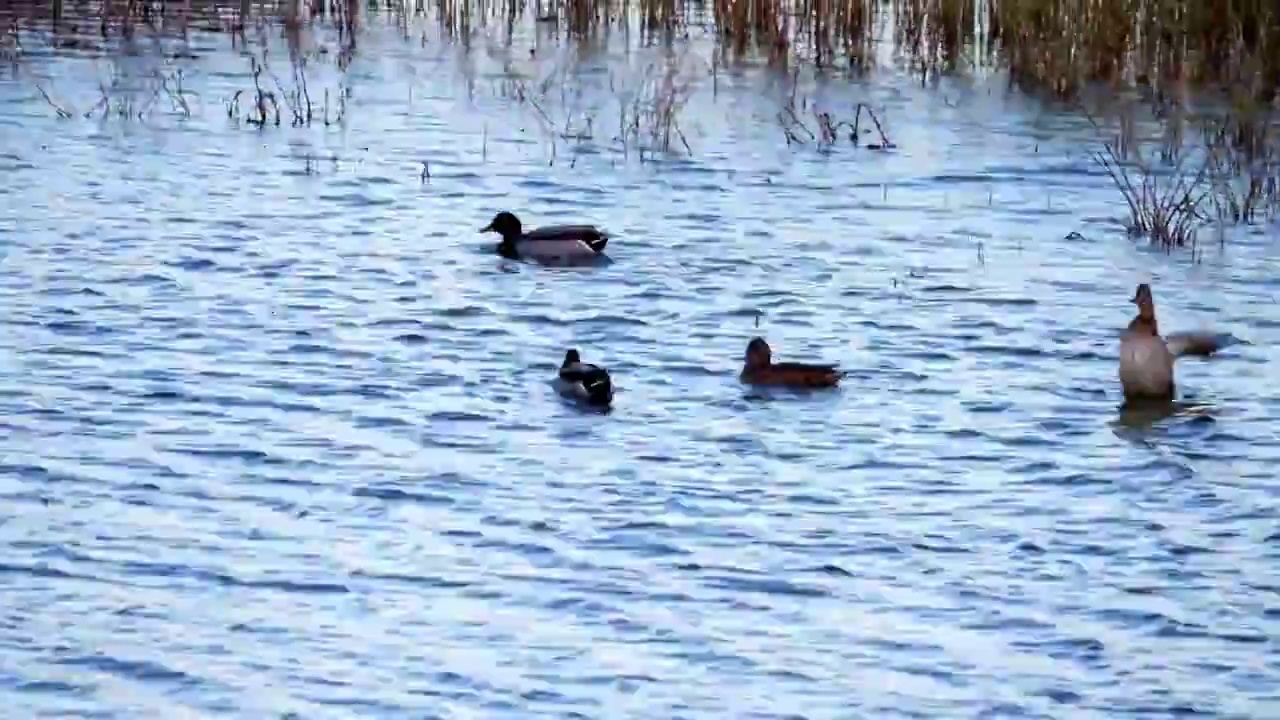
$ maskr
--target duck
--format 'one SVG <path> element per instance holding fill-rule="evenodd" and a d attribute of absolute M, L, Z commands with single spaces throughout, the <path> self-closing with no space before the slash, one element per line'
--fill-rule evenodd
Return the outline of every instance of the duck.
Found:
<path fill-rule="evenodd" d="M 567 350 L 558 374 L 558 379 L 562 393 L 583 401 L 592 406 L 607 407 L 611 404 L 613 397 L 613 388 L 610 375 L 606 369 L 597 365 L 582 362 L 579 351 L 575 347 Z"/>
<path fill-rule="evenodd" d="M 1162 337 L 1159 332 L 1151 286 L 1146 283 L 1140 283 L 1130 301 L 1138 306 L 1138 312 L 1122 334 L 1120 345 L 1119 376 L 1126 402 L 1142 400 L 1173 401 L 1176 389 L 1174 374 L 1175 359 L 1186 356 L 1210 357 L 1226 344 L 1222 336 L 1203 332 L 1189 332 L 1175 333 Z"/>
<path fill-rule="evenodd" d="M 499 255 L 508 259 L 561 260 L 580 260 L 601 257 L 609 239 L 609 234 L 592 225 L 559 225 L 547 226 L 524 232 L 521 221 L 511 212 L 503 211 L 497 213 L 489 224 L 481 229 L 480 233 L 495 232 L 502 236 L 496 250 Z"/>
<path fill-rule="evenodd" d="M 793 362 L 777 363 L 772 361 L 772 354 L 770 346 L 764 338 L 756 336 L 748 344 L 740 377 L 741 382 L 752 384 L 818 388 L 837 386 L 843 374 L 835 365 L 816 364 Z"/>

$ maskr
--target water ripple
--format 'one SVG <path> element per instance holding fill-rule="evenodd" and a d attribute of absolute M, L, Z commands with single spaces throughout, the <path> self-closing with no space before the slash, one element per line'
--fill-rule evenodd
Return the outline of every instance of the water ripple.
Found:
<path fill-rule="evenodd" d="M 133 717 L 190 713 L 252 717 L 901 718 L 1268 717 L 1280 701 L 1280 589 L 1274 413 L 1280 397 L 1266 370 L 1277 334 L 1266 236 L 1246 234 L 1200 265 L 1130 244 L 1118 230 L 1123 208 L 1102 174 L 1079 155 L 1081 123 L 1042 117 L 996 93 L 953 108 L 908 78 L 824 93 L 885 105 L 900 149 L 890 154 L 785 148 L 769 100 L 740 77 L 689 100 L 692 158 L 639 165 L 598 149 L 554 162 L 516 105 L 460 85 L 428 49 L 376 24 L 367 43 L 384 60 L 352 66 L 358 84 L 347 129 L 255 131 L 228 123 L 223 112 L 133 126 L 52 118 L 23 78 L 0 76 L 0 122 L 22 128 L 0 142 L 0 189 L 17 230 L 0 237 L 0 586 L 0 690 L 20 717 Z M 1188 409 L 1144 423 L 1117 413 L 1116 340 L 1135 281 L 1153 281 L 1169 330 L 1210 324 L 1252 343 L 1178 369 Z M 500 260 L 476 230 L 498 209 L 514 209 L 529 223 L 594 222 L 610 228 L 612 264 L 584 269 L 539 268 Z M 839 392 L 801 393 L 748 391 L 734 378 L 747 338 L 766 333 L 780 358 L 837 361 L 849 374 Z M 584 414 L 555 395 L 549 381 L 567 346 L 614 371 L 619 402 L 611 415 Z M 252 84 L 240 59 L 198 34 L 192 87 L 210 99 Z M 99 92 L 83 57 L 40 55 L 68 102 Z M 498 67 L 480 59 L 475 78 L 501 78 Z"/>

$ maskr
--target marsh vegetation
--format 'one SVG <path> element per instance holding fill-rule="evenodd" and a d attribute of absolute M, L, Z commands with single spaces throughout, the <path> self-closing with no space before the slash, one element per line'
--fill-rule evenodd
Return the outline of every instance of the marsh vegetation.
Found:
<path fill-rule="evenodd" d="M 351 89 L 344 76 L 368 28 L 393 29 L 405 42 L 502 57 L 504 71 L 494 90 L 532 113 L 550 150 L 548 162 L 574 162 L 574 148 L 592 142 L 641 161 L 661 155 L 695 153 L 682 125 L 682 110 L 693 92 L 716 92 L 724 73 L 749 69 L 788 81 L 776 117 L 779 141 L 829 150 L 842 144 L 873 151 L 893 149 L 892 132 L 868 104 L 837 111 L 796 95 L 800 75 L 859 78 L 889 64 L 904 68 L 923 84 L 998 72 L 1011 88 L 1087 116 L 1098 130 L 1097 163 L 1107 170 L 1128 207 L 1130 229 L 1167 249 L 1193 244 L 1204 226 L 1272 220 L 1280 203 L 1275 90 L 1280 86 L 1280 8 L 1263 0 L 719 0 L 676 3 L 669 0 L 367 0 L 201 1 L 111 0 L 96 2 L 17 3 L 0 12 L 0 58 L 16 73 L 26 60 L 51 50 L 102 58 L 150 52 L 166 60 L 127 92 L 114 69 L 99 84 L 99 98 L 73 103 L 38 81 L 36 86 L 56 115 L 142 118 L 159 110 L 189 117 L 200 100 L 184 86 L 183 63 L 193 59 L 192 33 L 220 33 L 244 58 L 251 85 L 218 102 L 229 120 L 255 128 L 347 122 Z M 580 71 L 581 63 L 621 43 L 626 52 L 605 77 Z M 606 85 L 615 99 L 611 108 L 584 101 L 583 86 Z M 545 62 L 547 37 L 568 52 Z M 276 57 L 267 49 L 283 37 L 288 57 Z"/>

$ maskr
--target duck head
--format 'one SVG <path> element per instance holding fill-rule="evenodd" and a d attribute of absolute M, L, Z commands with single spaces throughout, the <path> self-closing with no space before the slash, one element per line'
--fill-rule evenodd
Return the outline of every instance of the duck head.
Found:
<path fill-rule="evenodd" d="M 1138 305 L 1140 312 L 1146 313 L 1153 312 L 1154 308 L 1153 294 L 1148 283 L 1142 283 L 1137 286 L 1131 302 Z"/>
<path fill-rule="evenodd" d="M 522 235 L 522 225 L 519 219 L 513 214 L 505 210 L 496 214 L 490 223 L 479 231 L 483 232 L 495 232 L 502 236 L 504 242 L 514 242 Z"/>
<path fill-rule="evenodd" d="M 566 368 L 570 366 L 581 362 L 579 351 L 576 349 L 568 349 L 561 367 Z"/>
<path fill-rule="evenodd" d="M 1138 306 L 1138 314 L 1134 322 L 1150 327 L 1152 334 L 1157 332 L 1156 319 L 1153 296 L 1149 284 L 1142 283 L 1137 286 L 1131 302 Z"/>
<path fill-rule="evenodd" d="M 744 359 L 745 369 L 752 370 L 767 368 L 771 363 L 771 349 L 767 342 L 761 337 L 755 337 L 749 343 L 746 350 Z"/>

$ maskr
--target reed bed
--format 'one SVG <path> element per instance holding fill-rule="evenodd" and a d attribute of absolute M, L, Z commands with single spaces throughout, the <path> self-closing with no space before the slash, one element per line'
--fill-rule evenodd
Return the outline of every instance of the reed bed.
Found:
<path fill-rule="evenodd" d="M 264 48 L 270 32 L 288 39 L 291 72 L 275 75 L 265 55 L 254 61 L 254 86 L 228 105 L 228 114 L 258 126 L 279 123 L 301 125 L 342 116 L 343 90 L 333 91 L 332 108 L 316 109 L 316 93 L 307 84 L 308 63 L 316 62 L 300 36 L 322 27 L 335 41 L 337 67 L 344 68 L 358 51 L 363 28 L 375 22 L 399 28 L 406 42 L 450 42 L 468 49 L 480 34 L 514 48 L 535 26 L 585 50 L 620 35 L 629 48 L 710 40 L 709 74 L 739 62 L 792 73 L 801 66 L 826 74 L 864 75 L 889 60 L 926 81 L 954 73 L 1003 72 L 1012 88 L 1076 107 L 1097 121 L 1102 147 L 1096 157 L 1129 204 L 1131 228 L 1168 247 L 1183 245 L 1206 222 L 1251 222 L 1276 213 L 1280 158 L 1276 116 L 1280 73 L 1280 6 L 1272 0 L 552 0 L 55 0 L 48 2 L 10 2 L 0 9 L 0 62 L 19 63 L 29 42 L 43 41 L 57 48 L 110 52 L 144 34 L 161 40 L 177 56 L 193 31 L 226 33 L 241 47 Z M 631 107 L 619 109 L 617 138 L 652 152 L 691 151 L 679 125 L 679 112 L 692 82 L 655 66 Z M 787 142 L 829 143 L 842 123 L 815 113 L 812 130 L 792 105 L 779 114 Z M 539 106 L 544 124 L 562 139 L 594 133 L 604 120 L 593 117 L 585 130 Z M 182 107 L 178 77 L 157 78 L 155 93 Z M 537 96 L 527 88 L 511 88 L 511 96 L 533 107 Z M 1140 140 L 1136 127 L 1155 124 L 1156 143 Z M 884 147 L 891 144 L 873 114 Z M 862 112 L 844 122 L 857 125 Z"/>
<path fill-rule="evenodd" d="M 413 25 L 431 21 L 448 38 L 466 43 L 480 30 L 499 29 L 514 37 L 535 22 L 556 26 L 567 37 L 593 38 L 612 32 L 637 32 L 643 42 L 683 40 L 695 31 L 712 35 L 721 57 L 864 72 L 877 66 L 875 48 L 889 39 L 894 55 L 923 74 L 953 72 L 985 67 L 1003 69 L 1021 89 L 1070 99 L 1093 84 L 1149 86 L 1165 99 L 1196 86 L 1229 90 L 1233 98 L 1271 101 L 1280 87 L 1280 6 L 1268 0 L 222 0 L 220 0 L 54 0 L 50 2 L 13 2 L 0 9 L 1 48 L 13 55 L 22 26 L 51 28 L 55 45 L 75 45 L 72 35 L 128 38 L 144 31 L 181 37 L 193 30 L 225 32 L 243 37 L 261 20 L 272 21 L 286 32 L 321 23 L 337 31 L 342 52 L 355 53 L 362 26 L 376 18 L 391 18 L 410 36 Z"/>

